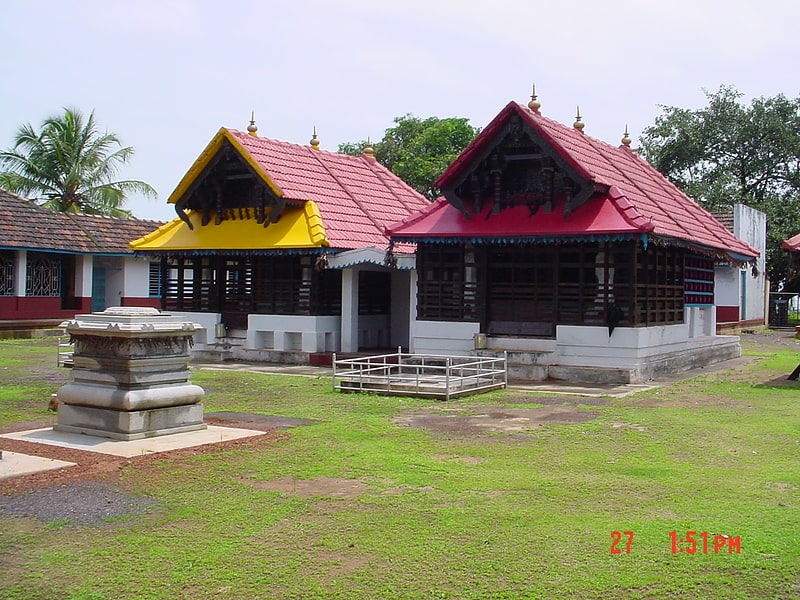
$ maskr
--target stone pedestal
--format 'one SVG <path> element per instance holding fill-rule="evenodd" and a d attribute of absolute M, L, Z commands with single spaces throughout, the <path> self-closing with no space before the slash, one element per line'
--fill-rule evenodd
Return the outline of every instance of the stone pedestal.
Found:
<path fill-rule="evenodd" d="M 189 346 L 197 325 L 153 308 L 129 307 L 112 307 L 101 313 L 78 315 L 74 319 L 63 324 L 75 347 L 72 380 L 58 391 L 58 418 L 54 430 L 81 433 L 121 440 L 130 440 L 195 430 L 204 429 L 202 402 L 204 389 L 189 383 Z"/>

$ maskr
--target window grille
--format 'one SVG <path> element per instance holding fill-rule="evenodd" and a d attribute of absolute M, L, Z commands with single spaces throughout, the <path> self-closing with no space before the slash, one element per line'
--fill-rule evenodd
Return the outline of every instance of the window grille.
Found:
<path fill-rule="evenodd" d="M 162 294 L 162 274 L 160 262 L 150 262 L 149 267 L 149 297 L 154 298 L 159 298 Z"/>
<path fill-rule="evenodd" d="M 59 260 L 41 254 L 33 253 L 29 253 L 27 259 L 26 286 L 26 296 L 52 297 L 56 297 L 60 296 L 61 290 L 61 264 Z"/>
<path fill-rule="evenodd" d="M 0 296 L 14 296 L 14 257 L 12 253 L 2 252 L 0 255 Z"/>
<path fill-rule="evenodd" d="M 647 251 L 634 241 L 617 243 L 566 244 L 558 246 L 536 245 L 490 245 L 484 248 L 441 244 L 419 244 L 417 252 L 418 282 L 417 306 L 419 318 L 433 320 L 479 320 L 487 334 L 553 336 L 556 324 L 635 326 L 680 323 L 684 320 L 684 249 L 651 245 Z M 698 279 L 704 277 L 702 290 L 691 290 L 693 300 L 713 301 L 713 264 L 697 265 L 691 273 Z M 686 303 L 690 295 L 687 287 Z"/>
<path fill-rule="evenodd" d="M 419 245 L 417 256 L 419 274 L 417 296 L 417 309 L 419 318 L 434 320 L 475 320 L 477 308 L 477 266 L 475 260 L 475 252 L 471 249 L 467 250 L 461 245 L 440 244 L 440 245 Z"/>

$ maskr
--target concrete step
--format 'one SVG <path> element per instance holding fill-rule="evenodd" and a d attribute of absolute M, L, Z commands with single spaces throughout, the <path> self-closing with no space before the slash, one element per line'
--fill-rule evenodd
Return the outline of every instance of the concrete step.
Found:
<path fill-rule="evenodd" d="M 191 353 L 192 361 L 199 362 L 219 362 L 233 359 L 234 357 L 233 353 L 229 346 L 226 348 L 214 348 L 209 346 L 208 348 L 198 349 L 197 348 L 193 349 Z"/>

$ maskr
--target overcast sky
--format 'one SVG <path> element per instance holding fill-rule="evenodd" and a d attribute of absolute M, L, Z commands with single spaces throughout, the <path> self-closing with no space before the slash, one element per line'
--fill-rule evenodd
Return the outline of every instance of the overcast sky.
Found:
<path fill-rule="evenodd" d="M 316 126 L 323 149 L 335 151 L 341 141 L 379 140 L 397 115 L 465 117 L 481 128 L 511 100 L 527 102 L 534 82 L 545 115 L 571 125 L 578 104 L 589 135 L 617 145 L 627 124 L 634 141 L 661 111 L 659 105 L 699 108 L 707 104 L 703 90 L 715 91 L 723 84 L 734 85 L 749 100 L 756 96 L 799 95 L 800 36 L 796 31 L 800 10 L 798 0 L 671 0 L 581 0 L 548 2 L 535 0 L 285 0 L 0 0 L 0 148 L 10 148 L 15 130 L 26 121 L 37 127 L 43 119 L 70 105 L 94 114 L 102 128 L 116 133 L 137 152 L 121 177 L 145 180 L 158 190 L 159 200 L 133 198 L 128 206 L 137 217 L 167 220 L 176 215 L 165 200 L 220 126 L 245 129 L 254 110 L 260 136 L 306 144 Z"/>

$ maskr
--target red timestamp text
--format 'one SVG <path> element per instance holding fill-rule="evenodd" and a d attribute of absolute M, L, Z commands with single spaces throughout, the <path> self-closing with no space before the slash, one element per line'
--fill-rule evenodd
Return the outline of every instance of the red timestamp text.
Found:
<path fill-rule="evenodd" d="M 672 530 L 669 534 L 671 541 L 671 551 L 673 555 L 682 554 L 720 554 L 724 553 L 731 554 L 741 554 L 741 537 L 709 533 L 705 531 L 688 531 L 681 533 Z M 631 554 L 634 537 L 634 531 L 612 531 L 610 535 L 612 540 L 610 551 L 611 555 Z"/>
<path fill-rule="evenodd" d="M 675 531 L 671 531 L 669 535 L 671 539 L 671 549 L 673 555 L 681 553 L 692 554 L 698 553 L 707 554 L 711 552 L 718 554 L 727 552 L 729 554 L 739 554 L 741 551 L 741 540 L 740 536 L 732 536 L 717 534 L 710 534 L 706 532 L 687 531 L 681 535 Z"/>
<path fill-rule="evenodd" d="M 622 554 L 623 552 L 630 555 L 634 536 L 633 531 L 626 531 L 622 532 L 618 531 L 613 531 L 611 534 L 612 542 L 610 550 L 610 554 Z M 623 542 L 623 537 L 628 540 Z M 624 548 L 619 546 L 624 543 Z"/>

